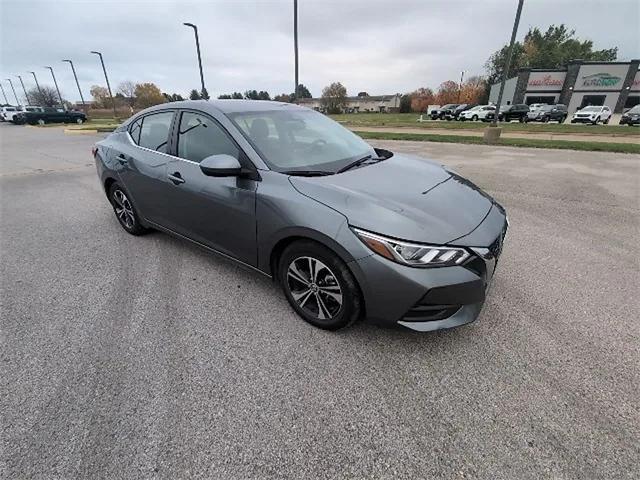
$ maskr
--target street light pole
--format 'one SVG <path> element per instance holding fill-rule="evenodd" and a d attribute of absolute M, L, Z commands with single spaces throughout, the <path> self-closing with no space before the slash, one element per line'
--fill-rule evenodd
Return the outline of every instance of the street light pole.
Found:
<path fill-rule="evenodd" d="M 76 73 L 74 66 L 72 61 L 68 59 L 62 61 L 64 62 L 68 62 L 71 66 L 72 71 L 74 76 L 81 99 L 84 111 L 85 109 L 86 111 L 86 105 L 81 90 Z"/>
<path fill-rule="evenodd" d="M 5 92 L 3 87 L 0 82 L 0 89 L 2 90 L 2 94 L 3 94 L 5 100 L 5 104 L 9 105 L 9 103 Z"/>
<path fill-rule="evenodd" d="M 193 28 L 195 36 L 196 45 L 197 53 L 199 68 L 201 83 L 201 93 L 208 92 L 205 87 L 202 64 L 201 59 L 201 54 L 199 41 L 198 30 L 197 26 L 191 23 L 186 22 L 182 24 L 184 25 Z"/>
<path fill-rule="evenodd" d="M 463 86 L 464 71 L 461 72 L 461 77 L 458 92 L 458 98 L 457 100 L 459 104 L 460 102 L 461 91 Z"/>
<path fill-rule="evenodd" d="M 9 82 L 13 92 L 14 96 L 16 100 L 16 105 L 19 105 L 20 103 L 18 99 L 17 95 L 13 86 L 11 79 L 7 78 L 6 80 Z"/>
<path fill-rule="evenodd" d="M 497 102 L 493 120 L 491 124 L 492 127 L 497 127 L 498 118 L 504 90 L 512 59 L 514 49 L 514 45 L 524 1 L 525 0 L 519 0 L 511 37 L 508 55 L 501 83 Z"/>
<path fill-rule="evenodd" d="M 294 0 L 294 58 L 295 68 L 294 66 L 295 74 L 295 81 L 294 98 L 294 102 L 298 100 L 299 88 L 299 66 L 298 43 L 298 1 Z"/>
<path fill-rule="evenodd" d="M 98 55 L 100 59 L 108 89 L 109 94 L 112 101 L 112 103 L 114 114 L 114 118 L 117 118 L 116 108 L 115 103 L 115 101 L 112 94 L 111 89 L 106 70 L 102 55 L 100 52 L 95 51 L 91 51 L 90 53 Z"/>
<path fill-rule="evenodd" d="M 41 89 L 36 76 L 35 72 L 31 71 L 31 72 L 34 78 L 36 85 L 41 97 L 41 99 L 44 99 L 44 97 Z"/>
<path fill-rule="evenodd" d="M 46 68 L 50 70 L 53 78 L 54 84 L 56 88 L 60 102 L 60 105 L 63 106 L 63 100 L 60 93 L 55 75 L 52 67 L 48 66 L 43 67 Z"/>
<path fill-rule="evenodd" d="M 17 76 L 19 79 L 22 86 L 26 101 L 27 101 L 27 105 L 31 105 L 30 100 L 23 82 L 21 77 L 22 76 L 18 75 Z"/>

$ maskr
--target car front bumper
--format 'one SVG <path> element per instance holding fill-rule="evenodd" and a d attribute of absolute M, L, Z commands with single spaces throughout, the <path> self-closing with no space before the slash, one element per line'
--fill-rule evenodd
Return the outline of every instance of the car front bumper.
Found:
<path fill-rule="evenodd" d="M 357 274 L 364 298 L 367 320 L 373 323 L 384 326 L 399 326 L 422 332 L 455 327 L 473 322 L 481 312 L 491 285 L 508 226 L 505 217 L 501 226 L 496 232 L 495 240 L 485 247 L 466 247 L 476 255 L 462 266 L 431 268 L 418 268 L 401 265 L 375 254 L 354 261 L 354 270 Z"/>
<path fill-rule="evenodd" d="M 574 117 L 571 119 L 571 123 L 592 123 L 597 119 L 592 119 L 589 117 Z"/>
<path fill-rule="evenodd" d="M 623 116 L 618 124 L 623 125 L 640 125 L 640 117 L 625 117 Z"/>

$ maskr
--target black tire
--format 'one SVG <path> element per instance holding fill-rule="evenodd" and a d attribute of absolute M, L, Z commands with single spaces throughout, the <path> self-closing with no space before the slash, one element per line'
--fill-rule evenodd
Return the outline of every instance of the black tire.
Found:
<path fill-rule="evenodd" d="M 37 120 L 37 124 L 41 126 L 45 125 L 45 123 L 46 123 L 44 119 L 40 118 L 38 119 Z"/>
<path fill-rule="evenodd" d="M 526 117 L 523 116 L 519 117 L 519 121 L 520 123 L 524 123 L 525 122 L 525 118 Z"/>
<path fill-rule="evenodd" d="M 592 123 L 593 125 L 597 125 L 600 120 L 600 117 L 597 117 Z"/>
<path fill-rule="evenodd" d="M 142 226 L 138 212 L 130 198 L 131 198 L 127 191 L 117 183 L 113 183 L 109 189 L 109 200 L 114 210 L 117 220 L 125 231 L 132 235 L 138 236 L 147 233 L 148 229 Z M 124 195 L 124 201 L 122 197 Z"/>
<path fill-rule="evenodd" d="M 361 317 L 363 310 L 363 303 L 359 287 L 353 275 L 343 261 L 332 251 L 319 243 L 308 240 L 301 240 L 290 244 L 281 255 L 278 267 L 278 277 L 286 297 L 293 309 L 307 322 L 319 328 L 327 330 L 335 330 L 349 326 Z M 311 260 L 315 261 L 315 280 L 311 266 Z"/>
<path fill-rule="evenodd" d="M 609 118 L 608 118 L 602 122 L 604 123 L 602 124 L 607 125 L 609 122 Z"/>
<path fill-rule="evenodd" d="M 542 121 L 544 122 L 542 123 L 548 123 L 550 119 L 548 116 L 544 116 Z"/>
<path fill-rule="evenodd" d="M 478 115 L 473 115 L 472 117 L 472 121 L 477 121 L 478 119 Z"/>

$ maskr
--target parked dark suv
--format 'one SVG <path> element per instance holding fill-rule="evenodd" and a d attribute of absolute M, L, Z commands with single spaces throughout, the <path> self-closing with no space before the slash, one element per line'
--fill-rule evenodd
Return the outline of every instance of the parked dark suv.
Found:
<path fill-rule="evenodd" d="M 562 104 L 557 104 L 555 105 L 545 105 L 541 106 L 535 110 L 529 112 L 525 118 L 525 121 L 529 122 L 533 122 L 537 121 L 546 123 L 550 121 L 557 121 L 562 124 L 566 119 L 568 115 L 567 107 Z"/>
<path fill-rule="evenodd" d="M 441 119 L 440 120 L 444 119 L 447 114 L 451 114 L 460 104 L 447 104 L 437 109 L 435 109 L 430 112 L 431 120 Z"/>
<path fill-rule="evenodd" d="M 460 118 L 460 114 L 464 111 L 468 110 L 477 105 L 475 104 L 461 104 L 454 109 L 445 113 L 445 119 L 449 121 L 452 120 L 459 120 Z"/>
<path fill-rule="evenodd" d="M 500 121 L 509 122 L 513 120 L 517 120 L 521 122 L 524 122 L 529 112 L 529 106 L 525 104 L 515 104 L 509 106 L 500 112 L 498 117 Z"/>
<path fill-rule="evenodd" d="M 631 126 L 636 125 L 640 125 L 640 105 L 636 105 L 623 114 L 619 123 L 621 125 L 627 125 Z"/>

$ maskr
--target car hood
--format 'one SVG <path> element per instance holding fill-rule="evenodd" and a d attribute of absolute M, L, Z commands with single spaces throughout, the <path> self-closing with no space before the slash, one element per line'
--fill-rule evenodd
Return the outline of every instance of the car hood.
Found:
<path fill-rule="evenodd" d="M 324 204 L 346 216 L 350 225 L 373 232 L 405 240 L 436 244 L 445 244 L 469 234 L 485 219 L 494 203 L 493 199 L 472 183 L 455 173 L 447 170 L 440 165 L 415 156 L 396 154 L 387 160 L 358 168 L 339 174 L 322 177 L 290 177 L 290 182 L 297 191 Z"/>

